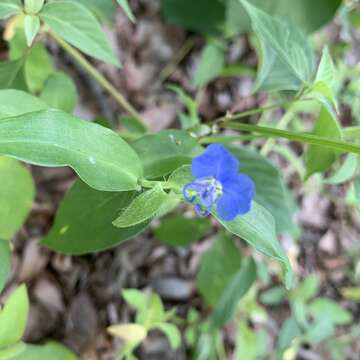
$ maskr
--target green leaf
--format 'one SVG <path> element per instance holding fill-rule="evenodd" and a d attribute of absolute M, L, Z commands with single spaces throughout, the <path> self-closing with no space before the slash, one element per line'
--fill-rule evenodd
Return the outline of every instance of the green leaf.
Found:
<path fill-rule="evenodd" d="M 129 116 L 123 115 L 125 116 L 120 116 L 119 119 L 120 124 L 124 126 L 130 133 L 138 134 L 139 136 L 144 135 L 147 131 L 147 130 L 144 124 L 142 123 L 136 118 Z"/>
<path fill-rule="evenodd" d="M 352 314 L 347 310 L 341 307 L 339 304 L 332 300 L 327 298 L 316 298 L 309 306 L 309 311 L 315 318 L 320 317 L 325 317 L 329 319 L 333 324 L 338 325 L 343 325 L 347 324 L 351 322 L 353 318 Z"/>
<path fill-rule="evenodd" d="M 199 64 L 194 75 L 193 84 L 196 87 L 202 87 L 218 77 L 221 73 L 224 67 L 225 63 L 225 58 L 224 47 L 220 44 L 216 42 L 210 42 L 203 48 Z"/>
<path fill-rule="evenodd" d="M 251 19 L 253 28 L 259 39 L 262 53 L 261 64 L 257 81 L 256 89 L 263 89 L 263 82 L 266 90 L 298 90 L 299 84 L 305 84 L 310 83 L 313 75 L 314 63 L 314 57 L 312 49 L 305 35 L 295 26 L 281 19 L 269 16 L 264 12 L 255 7 L 245 0 L 241 0 L 245 8 Z M 270 89 L 269 81 L 274 88 Z"/>
<path fill-rule="evenodd" d="M 256 264 L 252 258 L 246 258 L 241 267 L 232 277 L 222 292 L 220 299 L 210 319 L 211 326 L 218 328 L 226 324 L 233 317 L 240 299 L 245 295 L 256 280 Z M 228 261 L 228 257 L 226 255 L 222 258 L 224 264 Z"/>
<path fill-rule="evenodd" d="M 255 331 L 251 329 L 246 320 L 242 319 L 237 326 L 236 350 L 236 358 L 238 359 L 257 360 L 257 337 Z"/>
<path fill-rule="evenodd" d="M 106 191 L 126 191 L 138 188 L 138 181 L 142 174 L 142 168 L 138 157 L 128 144 L 112 131 L 95 124 L 80 120 L 60 111 L 50 110 L 26 114 L 21 116 L 0 120 L 0 154 L 10 155 L 19 159 L 36 165 L 56 167 L 63 166 L 71 166 L 85 182 L 96 189 Z"/>
<path fill-rule="evenodd" d="M 174 324 L 167 323 L 161 322 L 163 323 L 158 323 L 153 326 L 152 325 L 152 329 L 157 329 L 164 333 L 168 339 L 170 343 L 172 349 L 175 350 L 179 348 L 181 344 L 181 334 L 179 330 Z"/>
<path fill-rule="evenodd" d="M 26 113 L 39 111 L 48 109 L 48 105 L 38 98 L 27 93 L 22 91 L 9 89 L 7 90 L 0 90 L 0 119 L 16 116 L 22 115 Z"/>
<path fill-rule="evenodd" d="M 126 302 L 133 307 L 139 312 L 145 311 L 147 307 L 148 299 L 148 298 L 142 291 L 135 289 L 126 289 L 122 290 L 122 295 Z"/>
<path fill-rule="evenodd" d="M 136 346 L 139 344 L 146 338 L 147 334 L 147 330 L 144 326 L 137 324 L 133 324 L 129 323 L 127 324 L 123 324 L 113 325 L 107 328 L 108 333 L 109 333 L 113 336 L 122 338 L 125 342 L 126 343 L 131 343 L 132 346 Z"/>
<path fill-rule="evenodd" d="M 102 192 L 94 190 L 79 180 L 78 180 L 66 194 L 64 199 L 57 213 L 54 226 L 41 244 L 59 252 L 76 255 L 81 254 L 104 250 L 115 246 L 135 236 L 143 230 L 147 225 L 147 223 L 136 226 L 121 229 L 114 227 L 111 223 L 112 219 L 116 217 L 119 211 L 129 205 L 134 195 L 134 192 Z"/>
<path fill-rule="evenodd" d="M 348 154 L 344 162 L 340 168 L 330 177 L 324 180 L 325 183 L 330 184 L 341 184 L 350 180 L 355 175 L 359 165 L 359 156 L 355 154 Z"/>
<path fill-rule="evenodd" d="M 64 73 L 60 72 L 55 72 L 50 75 L 45 82 L 44 87 L 41 93 L 40 98 L 50 106 L 50 107 L 62 110 L 71 114 L 74 110 L 77 102 L 77 92 L 76 87 L 73 81 L 69 76 Z"/>
<path fill-rule="evenodd" d="M 279 333 L 277 343 L 277 348 L 280 350 L 287 349 L 285 348 L 289 347 L 292 341 L 301 334 L 301 330 L 298 325 L 296 319 L 292 317 L 291 317 L 287 319 L 286 319 L 282 325 L 282 326 Z"/>
<path fill-rule="evenodd" d="M 27 42 L 27 44 L 30 48 L 34 40 L 40 29 L 40 19 L 38 16 L 34 15 L 25 15 L 24 20 L 24 29 Z"/>
<path fill-rule="evenodd" d="M 42 9 L 45 0 L 24 0 L 25 10 L 27 14 L 36 14 Z"/>
<path fill-rule="evenodd" d="M 293 276 L 289 262 L 286 255 L 278 242 L 276 235 L 274 219 L 269 211 L 254 201 L 253 200 L 251 211 L 242 216 L 238 216 L 234 221 L 225 221 L 219 218 L 215 211 L 213 214 L 227 230 L 243 239 L 257 250 L 280 261 L 284 264 L 287 273 L 286 276 L 285 281 L 287 288 L 291 287 L 292 279 Z"/>
<path fill-rule="evenodd" d="M 88 55 L 117 66 L 121 65 L 114 55 L 100 25 L 95 17 L 87 8 L 80 4 L 65 0 L 48 3 L 44 6 L 40 14 L 41 19 L 59 36 Z"/>
<path fill-rule="evenodd" d="M 224 233 L 220 233 L 217 237 L 212 247 L 202 256 L 196 282 L 198 290 L 208 304 L 214 306 L 218 304 L 222 293 L 225 288 L 229 283 L 233 275 L 237 272 L 240 267 L 241 262 L 241 258 L 239 250 L 235 245 L 232 239 Z"/>
<path fill-rule="evenodd" d="M 5 157 L 0 157 L 0 176 L 1 180 L 0 193 L 0 219 L 3 219 L 0 223 L 0 239 L 10 239 L 19 229 L 25 220 L 31 209 L 35 190 L 33 180 L 30 174 L 17 160 Z"/>
<path fill-rule="evenodd" d="M 22 5 L 21 0 L 2 0 L 0 4 L 0 19 L 6 19 L 10 17 L 20 13 L 21 11 Z"/>
<path fill-rule="evenodd" d="M 121 7 L 125 13 L 128 18 L 134 23 L 136 22 L 135 17 L 129 5 L 128 0 L 117 0 L 118 3 Z"/>
<path fill-rule="evenodd" d="M 25 285 L 21 285 L 10 295 L 6 302 L 4 308 L 0 312 L 0 348 L 7 347 L 16 344 L 20 340 L 23 335 L 26 326 L 29 308 L 29 301 Z"/>
<path fill-rule="evenodd" d="M 286 289 L 282 286 L 275 286 L 261 293 L 260 298 L 260 300 L 263 304 L 268 305 L 278 305 L 284 301 L 287 294 Z"/>
<path fill-rule="evenodd" d="M 169 176 L 168 181 L 168 185 L 174 192 L 178 194 L 182 194 L 182 190 L 185 184 L 186 184 L 193 181 L 194 179 L 191 173 L 191 165 L 183 165 L 177 169 Z"/>
<path fill-rule="evenodd" d="M 210 221 L 206 218 L 186 218 L 180 215 L 176 215 L 162 221 L 159 227 L 154 232 L 156 238 L 160 240 L 163 243 L 169 246 L 186 246 L 199 240 L 210 230 L 211 226 Z"/>
<path fill-rule="evenodd" d="M 320 283 L 318 276 L 315 274 L 310 274 L 310 275 L 306 277 L 302 283 L 294 290 L 292 296 L 297 299 L 299 299 L 303 302 L 308 302 L 311 298 L 315 297 L 319 289 Z"/>
<path fill-rule="evenodd" d="M 41 360 L 45 359 L 58 360 L 79 360 L 71 351 L 61 344 L 52 341 L 42 345 L 30 345 L 26 344 L 24 350 L 17 355 L 9 359 L 13 360 Z"/>
<path fill-rule="evenodd" d="M 145 191 L 139 195 L 135 197 L 128 207 L 113 221 L 113 225 L 120 228 L 124 228 L 142 223 L 147 220 L 151 219 L 158 214 L 158 212 L 161 208 L 169 199 L 169 195 L 165 193 L 160 184 L 158 184 L 154 188 Z"/>
<path fill-rule="evenodd" d="M 0 65 L 0 89 L 14 88 L 17 80 L 20 72 L 25 60 L 25 58 L 19 58 L 21 59 L 5 62 L 1 62 Z"/>
<path fill-rule="evenodd" d="M 308 150 L 306 156 L 307 168 L 306 179 L 315 173 L 326 171 L 334 162 L 337 158 L 339 154 L 335 150 L 318 146 L 310 146 Z M 313 130 L 313 134 L 324 137 L 336 140 L 342 140 L 342 132 L 340 127 L 334 114 L 326 109 L 325 107 L 322 107 L 318 119 L 317 119 Z"/>
<path fill-rule="evenodd" d="M 11 269 L 11 256 L 9 244 L 8 242 L 0 239 L 0 293 L 1 293 L 5 285 L 10 273 Z"/>
<path fill-rule="evenodd" d="M 256 195 L 255 199 L 258 203 L 266 208 L 274 217 L 276 224 L 276 229 L 278 233 L 290 232 L 292 234 L 296 232 L 297 230 L 293 220 L 294 214 L 294 210 L 289 201 L 289 192 L 285 186 L 283 178 L 280 172 L 272 163 L 259 153 L 232 146 L 228 149 L 240 160 L 240 171 L 250 176 L 255 183 L 256 187 Z"/>
<path fill-rule="evenodd" d="M 178 130 L 163 130 L 156 134 L 146 135 L 139 139 L 131 143 L 131 145 L 138 154 L 144 169 L 144 176 L 147 178 L 156 178 L 167 175 L 179 167 L 186 164 L 190 164 L 194 156 L 198 155 L 201 151 L 201 147 L 198 145 L 197 141 L 186 132 Z"/>

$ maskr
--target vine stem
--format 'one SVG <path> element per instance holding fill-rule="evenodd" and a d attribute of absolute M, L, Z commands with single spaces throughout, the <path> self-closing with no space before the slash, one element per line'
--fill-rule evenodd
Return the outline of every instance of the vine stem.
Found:
<path fill-rule="evenodd" d="M 145 120 L 141 115 L 126 99 L 96 68 L 76 49 L 68 43 L 51 31 L 48 31 L 51 37 L 71 56 L 106 90 L 127 113 L 136 119 L 143 124 L 145 124 Z"/>

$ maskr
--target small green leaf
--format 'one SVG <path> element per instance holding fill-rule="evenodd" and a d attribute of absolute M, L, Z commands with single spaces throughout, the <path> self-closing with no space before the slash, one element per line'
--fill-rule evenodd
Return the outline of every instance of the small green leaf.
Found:
<path fill-rule="evenodd" d="M 197 141 L 186 132 L 178 130 L 163 130 L 156 134 L 146 135 L 131 143 L 132 146 L 139 156 L 144 168 L 144 176 L 147 178 L 156 178 L 167 175 L 179 167 L 186 164 L 190 164 L 193 157 L 201 153 L 201 148 L 198 144 Z"/>
<path fill-rule="evenodd" d="M 304 302 L 308 302 L 311 298 L 315 297 L 319 289 L 320 283 L 318 276 L 315 274 L 310 274 L 310 275 L 306 277 L 302 283 L 293 291 L 293 295 L 292 296 Z"/>
<path fill-rule="evenodd" d="M 235 312 L 239 301 L 245 295 L 256 280 L 256 264 L 252 258 L 246 258 L 241 267 L 231 278 L 221 295 L 220 299 L 210 319 L 211 326 L 218 328 L 226 324 L 231 319 Z M 223 258 L 224 263 L 228 261 L 226 254 Z"/>
<path fill-rule="evenodd" d="M 283 302 L 285 299 L 287 293 L 284 287 L 282 286 L 276 286 L 267 290 L 260 295 L 260 300 L 263 304 L 268 305 L 277 305 Z"/>
<path fill-rule="evenodd" d="M 174 192 L 178 194 L 182 194 L 182 190 L 185 184 L 192 182 L 195 179 L 192 177 L 191 170 L 191 165 L 183 165 L 177 169 L 169 176 L 168 181 L 168 185 Z"/>
<path fill-rule="evenodd" d="M 11 158 L 0 156 L 0 176 L 1 180 L 0 193 L 0 219 L 3 219 L 0 223 L 0 239 L 10 239 L 19 229 L 25 220 L 31 209 L 35 191 L 33 180 L 28 170 L 23 167 L 17 160 Z"/>
<path fill-rule="evenodd" d="M 170 343 L 172 349 L 175 350 L 179 348 L 181 344 L 181 334 L 179 330 L 174 324 L 167 323 L 161 322 L 163 323 L 157 323 L 151 327 L 153 328 L 151 329 L 157 329 L 164 333 L 168 339 Z"/>
<path fill-rule="evenodd" d="M 4 287 L 10 273 L 11 267 L 11 256 L 9 244 L 8 242 L 1 239 L 0 240 L 0 293 L 1 293 Z"/>
<path fill-rule="evenodd" d="M 50 107 L 65 111 L 66 112 L 71 113 L 74 111 L 77 101 L 77 92 L 76 87 L 73 81 L 69 76 L 64 73 L 60 72 L 55 72 L 50 75 L 45 82 L 44 87 L 41 93 L 40 98 L 47 103 Z"/>
<path fill-rule="evenodd" d="M 26 13 L 31 15 L 36 14 L 42 9 L 45 0 L 24 0 L 25 8 Z"/>
<path fill-rule="evenodd" d="M 147 335 L 147 331 L 145 327 L 139 324 L 120 324 L 118 325 L 113 325 L 107 328 L 108 333 L 114 336 L 122 338 L 126 343 L 130 343 L 134 345 L 139 344 L 145 339 Z"/>
<path fill-rule="evenodd" d="M 108 42 L 102 30 L 100 25 L 94 15 L 85 7 L 79 3 L 63 0 L 47 3 L 43 8 L 40 14 L 41 19 L 59 36 L 88 55 L 92 56 L 96 58 L 117 66 L 121 66 L 118 60 L 114 55 Z"/>
<path fill-rule="evenodd" d="M 352 313 L 340 306 L 339 304 L 332 300 L 327 298 L 316 298 L 309 306 L 309 311 L 315 318 L 320 317 L 326 317 L 334 324 L 339 325 L 343 325 L 347 324 L 351 322 L 353 318 Z"/>
<path fill-rule="evenodd" d="M 248 325 L 247 321 L 243 319 L 244 320 L 240 321 L 237 327 L 236 350 L 236 358 L 238 359 L 257 360 L 257 337 L 255 331 Z"/>
<path fill-rule="evenodd" d="M 146 310 L 148 301 L 148 297 L 141 291 L 136 289 L 126 289 L 122 290 L 122 295 L 126 302 L 140 312 Z"/>
<path fill-rule="evenodd" d="M 25 285 L 21 285 L 10 295 L 6 302 L 4 308 L 0 312 L 0 348 L 7 347 L 16 344 L 20 340 L 23 335 L 26 326 L 29 308 L 29 301 Z"/>
<path fill-rule="evenodd" d="M 57 213 L 54 226 L 46 237 L 41 243 L 46 246 L 61 253 L 71 254 L 75 255 L 104 250 L 110 248 L 135 236 L 143 230 L 147 225 L 147 223 L 127 228 L 118 229 L 111 224 L 112 219 L 116 217 L 120 210 L 129 205 L 134 195 L 134 192 L 102 192 L 94 190 L 79 180 L 78 180 L 66 194 L 64 199 Z"/>
<path fill-rule="evenodd" d="M 340 168 L 330 177 L 324 180 L 325 183 L 330 184 L 341 184 L 348 181 L 353 177 L 354 177 L 356 173 L 359 166 L 359 156 L 356 154 L 348 154 L 344 162 Z"/>
<path fill-rule="evenodd" d="M 40 29 L 40 18 L 36 15 L 25 15 L 24 22 L 24 29 L 27 42 L 27 44 L 30 48 L 36 36 Z"/>
<path fill-rule="evenodd" d="M 20 13 L 21 11 L 22 5 L 21 0 L 2 0 L 0 4 L 0 19 L 6 19 L 10 17 Z"/>
<path fill-rule="evenodd" d="M 128 18 L 134 23 L 136 22 L 135 17 L 129 5 L 128 0 L 117 0 L 118 3 L 121 7 L 125 13 Z"/>
<path fill-rule="evenodd" d="M 241 258 L 239 250 L 235 245 L 232 239 L 224 233 L 221 233 L 216 239 L 214 245 L 201 257 L 200 268 L 197 277 L 197 286 L 198 290 L 208 304 L 215 307 L 219 301 L 223 291 L 229 283 L 232 277 L 238 270 L 241 264 Z"/>
<path fill-rule="evenodd" d="M 16 82 L 20 74 L 23 65 L 25 60 L 25 58 L 19 58 L 19 59 L 7 62 L 1 62 L 0 65 L 0 89 L 5 89 L 12 88 L 16 87 Z"/>
<path fill-rule="evenodd" d="M 206 218 L 193 218 L 189 219 L 179 215 L 168 218 L 162 221 L 160 225 L 155 231 L 155 237 L 165 244 L 169 246 L 186 246 L 199 240 L 210 230 L 211 226 L 210 221 Z"/>
<path fill-rule="evenodd" d="M 223 46 L 221 44 L 214 42 L 209 42 L 202 51 L 201 57 L 196 71 L 194 75 L 193 83 L 195 87 L 203 87 L 211 81 L 217 78 L 221 73 L 224 67 L 225 63 L 225 55 Z"/>
<path fill-rule="evenodd" d="M 95 189 L 106 191 L 126 191 L 138 188 L 138 181 L 142 175 L 142 169 L 138 156 L 125 141 L 112 131 L 95 124 L 80 120 L 60 111 L 48 110 L 23 115 L 16 117 L 0 120 L 0 154 L 10 155 L 26 162 L 38 165 L 51 167 L 70 166 L 77 172 L 82 179 Z"/>
<path fill-rule="evenodd" d="M 141 223 L 152 218 L 156 215 L 163 205 L 168 199 L 169 195 L 163 191 L 161 185 L 156 185 L 154 188 L 150 189 L 135 197 L 128 207 L 113 221 L 113 225 L 120 228 L 124 228 L 136 225 Z"/>
<path fill-rule="evenodd" d="M 277 343 L 277 347 L 279 350 L 283 350 L 290 346 L 291 342 L 297 337 L 301 334 L 301 330 L 298 325 L 296 319 L 292 317 L 291 317 L 287 319 L 286 319 L 282 325 L 282 326 L 279 333 Z"/>
<path fill-rule="evenodd" d="M 312 145 L 309 148 L 306 155 L 307 163 L 307 170 L 306 179 L 315 173 L 326 171 L 334 162 L 338 156 L 338 152 L 330 148 L 321 147 Z M 342 140 L 342 132 L 339 124 L 334 114 L 330 111 L 323 106 L 317 119 L 312 134 L 336 140 Z"/>

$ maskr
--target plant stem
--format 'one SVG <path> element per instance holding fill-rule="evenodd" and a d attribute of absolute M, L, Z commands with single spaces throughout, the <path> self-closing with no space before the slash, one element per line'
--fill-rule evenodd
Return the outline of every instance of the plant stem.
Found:
<path fill-rule="evenodd" d="M 139 121 L 144 124 L 144 120 L 140 114 L 126 99 L 97 69 L 76 49 L 61 38 L 51 31 L 49 31 L 50 36 L 70 55 L 108 92 L 127 113 Z"/>
<path fill-rule="evenodd" d="M 338 141 L 328 138 L 306 133 L 300 133 L 277 129 L 276 128 L 266 127 L 241 123 L 236 123 L 231 122 L 219 124 L 220 127 L 227 128 L 256 133 L 266 138 L 284 138 L 291 141 L 332 148 L 344 152 L 348 152 L 360 154 L 360 145 L 350 143 L 343 141 Z M 220 135 L 216 137 L 203 138 L 202 140 L 208 142 L 229 142 L 241 139 L 241 137 L 235 136 L 228 137 L 228 136 L 221 137 Z M 211 141 L 215 139 L 217 141 Z"/>

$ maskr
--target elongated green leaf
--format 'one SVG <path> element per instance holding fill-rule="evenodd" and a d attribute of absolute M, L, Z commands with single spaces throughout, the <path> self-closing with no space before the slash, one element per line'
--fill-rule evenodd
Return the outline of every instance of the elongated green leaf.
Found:
<path fill-rule="evenodd" d="M 307 178 L 317 172 L 322 172 L 327 170 L 334 162 L 339 154 L 335 150 L 327 148 L 316 146 L 310 146 L 307 152 L 306 158 L 307 160 L 307 171 L 306 176 Z M 316 122 L 313 130 L 313 134 L 336 140 L 341 140 L 342 136 L 342 132 L 340 127 L 334 114 L 323 107 Z"/>
<path fill-rule="evenodd" d="M 15 290 L 9 297 L 6 302 L 4 308 L 0 312 L 0 348 L 2 348 L 16 344 L 20 340 L 24 333 L 28 315 L 29 305 L 29 301 L 25 285 L 22 285 Z"/>
<path fill-rule="evenodd" d="M 77 172 L 82 179 L 95 189 L 106 191 L 126 191 L 138 188 L 138 181 L 142 173 L 141 165 L 138 157 L 128 144 L 112 131 L 95 124 L 80 120 L 60 111 L 48 110 L 23 115 L 0 120 L 0 154 L 5 154 L 36 165 L 56 167 L 61 166 L 70 166 Z"/>
<path fill-rule="evenodd" d="M 208 304 L 215 307 L 218 303 L 222 293 L 230 281 L 232 277 L 238 270 L 241 264 L 241 258 L 239 250 L 235 245 L 232 239 L 224 233 L 220 233 L 216 239 L 212 247 L 202 256 L 199 271 L 197 277 L 197 286 L 198 290 Z"/>
<path fill-rule="evenodd" d="M 118 214 L 120 210 L 126 208 L 131 202 L 134 196 L 134 192 L 103 192 L 97 191 L 89 187 L 81 181 L 79 179 L 66 194 L 64 199 L 57 213 L 54 226 L 46 237 L 41 243 L 46 246 L 52 249 L 63 253 L 75 255 L 99 251 L 113 247 L 135 236 L 143 230 L 147 225 L 147 223 L 122 229 L 114 227 L 111 222 Z"/>
<path fill-rule="evenodd" d="M 10 89 L 6 90 L 0 90 L 0 119 L 21 115 L 26 113 L 39 111 L 48 109 L 48 105 L 44 102 L 38 98 L 20 90 L 15 90 Z"/>
<path fill-rule="evenodd" d="M 10 251 L 9 244 L 8 242 L 1 239 L 0 240 L 0 293 L 1 293 L 7 280 L 10 273 L 11 268 L 11 255 Z"/>
<path fill-rule="evenodd" d="M 248 1 L 242 0 L 241 1 L 251 19 L 253 28 L 259 39 L 262 50 L 262 60 L 257 82 L 257 88 L 261 90 L 263 82 L 266 89 L 270 90 L 268 77 L 271 77 L 271 83 L 277 84 L 274 90 L 297 90 L 296 85 L 310 82 L 313 76 L 314 64 L 314 55 L 306 36 L 294 25 L 283 20 L 270 16 L 261 10 L 252 5 Z"/>
<path fill-rule="evenodd" d="M 327 178 L 324 182 L 330 184 L 340 184 L 350 180 L 356 173 L 357 170 L 359 166 L 359 156 L 355 154 L 349 154 L 346 158 L 346 159 L 342 165 L 331 177 Z"/>
<path fill-rule="evenodd" d="M 1 180 L 0 193 L 0 239 L 10 239 L 21 226 L 26 218 L 31 209 L 34 196 L 34 184 L 30 173 L 15 159 L 0 156 L 0 176 Z"/>
<path fill-rule="evenodd" d="M 129 19 L 134 23 L 136 22 L 135 17 L 129 5 L 128 0 L 117 0 L 118 3 L 121 7 Z"/>
<path fill-rule="evenodd" d="M 6 19 L 21 12 L 21 6 L 22 8 L 21 0 L 2 0 L 0 4 L 0 19 Z"/>
<path fill-rule="evenodd" d="M 211 326 L 218 328 L 226 324 L 232 317 L 236 310 L 239 301 L 247 292 L 255 281 L 256 279 L 256 265 L 253 259 L 251 258 L 249 259 L 245 259 L 240 269 L 234 274 L 229 283 L 226 287 L 221 296 L 220 300 L 213 313 L 210 319 Z"/>
<path fill-rule="evenodd" d="M 173 324 L 169 323 L 167 323 L 161 322 L 163 323 L 159 323 L 155 324 L 152 328 L 157 329 L 164 333 L 168 339 L 172 349 L 174 349 L 174 350 L 179 348 L 181 344 L 181 334 L 177 326 Z"/>
<path fill-rule="evenodd" d="M 208 83 L 213 80 L 220 75 L 224 67 L 225 63 L 225 56 L 224 49 L 222 45 L 215 42 L 211 42 L 206 45 L 202 51 L 201 58 L 194 76 L 193 82 L 194 86 L 199 87 L 205 86 Z"/>
<path fill-rule="evenodd" d="M 27 44 L 30 48 L 33 42 L 35 37 L 39 31 L 40 29 L 40 18 L 36 15 L 25 15 L 24 22 L 24 29 L 27 42 Z"/>
<path fill-rule="evenodd" d="M 157 215 L 158 212 L 161 208 L 168 200 L 170 195 L 164 192 L 161 186 L 158 185 L 153 188 L 144 192 L 138 196 L 134 198 L 128 207 L 113 221 L 113 225 L 120 228 L 124 228 L 142 223 L 147 220 L 152 218 Z"/>
<path fill-rule="evenodd" d="M 176 130 L 163 130 L 156 134 L 146 135 L 130 144 L 138 154 L 143 165 L 144 169 L 144 176 L 147 178 L 157 178 L 168 174 L 182 165 L 191 163 L 192 158 L 200 153 L 201 149 L 196 140 L 184 131 Z"/>
<path fill-rule="evenodd" d="M 27 14 L 36 14 L 40 11 L 44 4 L 45 0 L 24 0 L 25 9 Z"/>
<path fill-rule="evenodd" d="M 45 5 L 39 15 L 45 23 L 49 25 L 52 30 L 58 35 L 85 53 L 96 58 L 115 65 L 120 66 L 119 62 L 114 55 L 106 38 L 95 16 L 85 7 L 78 3 L 64 0 L 48 3 Z"/>
<path fill-rule="evenodd" d="M 55 72 L 50 75 L 46 81 L 43 89 L 40 96 L 48 105 L 54 108 L 70 113 L 74 111 L 77 101 L 77 91 L 74 83 L 70 77 L 64 73 L 60 72 Z"/>
<path fill-rule="evenodd" d="M 115 2 L 111 1 L 97 0 L 69 0 L 76 3 L 80 3 L 89 9 L 101 22 L 106 23 L 110 23 L 112 20 L 116 11 L 116 7 Z"/>

